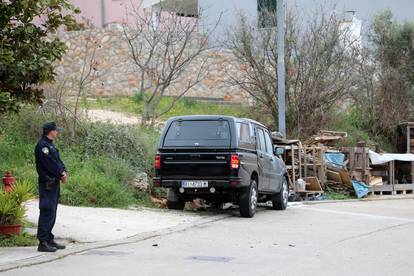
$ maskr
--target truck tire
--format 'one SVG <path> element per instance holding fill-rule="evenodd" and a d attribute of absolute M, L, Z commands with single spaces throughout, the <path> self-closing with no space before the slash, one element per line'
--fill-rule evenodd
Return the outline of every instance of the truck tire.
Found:
<path fill-rule="evenodd" d="M 243 189 L 239 197 L 239 205 L 240 213 L 241 217 L 252 218 L 255 214 L 257 206 L 258 195 L 257 184 L 256 180 L 252 179 L 249 186 Z"/>
<path fill-rule="evenodd" d="M 185 200 L 177 195 L 177 193 L 175 189 L 169 188 L 167 194 L 167 207 L 168 209 L 177 210 L 183 210 L 185 206 Z"/>
<path fill-rule="evenodd" d="M 289 190 L 288 183 L 286 178 L 285 177 L 283 183 L 282 181 L 281 191 L 278 193 L 272 195 L 272 206 L 274 210 L 284 210 L 286 209 L 288 204 Z"/>

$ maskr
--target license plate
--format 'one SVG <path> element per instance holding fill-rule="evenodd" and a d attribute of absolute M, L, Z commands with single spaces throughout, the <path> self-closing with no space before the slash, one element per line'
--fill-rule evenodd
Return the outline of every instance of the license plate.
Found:
<path fill-rule="evenodd" d="M 181 186 L 184 188 L 208 188 L 208 181 L 182 181 Z"/>

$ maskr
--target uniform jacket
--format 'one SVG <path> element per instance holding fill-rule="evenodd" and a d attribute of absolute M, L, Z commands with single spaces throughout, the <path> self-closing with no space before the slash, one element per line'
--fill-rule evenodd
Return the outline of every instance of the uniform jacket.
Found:
<path fill-rule="evenodd" d="M 55 178 L 56 181 L 60 180 L 64 172 L 66 172 L 66 168 L 62 160 L 60 159 L 59 150 L 56 148 L 51 140 L 44 136 L 40 139 L 35 148 L 36 167 L 39 177 L 39 183 L 43 183 L 49 180 L 48 178 Z"/>

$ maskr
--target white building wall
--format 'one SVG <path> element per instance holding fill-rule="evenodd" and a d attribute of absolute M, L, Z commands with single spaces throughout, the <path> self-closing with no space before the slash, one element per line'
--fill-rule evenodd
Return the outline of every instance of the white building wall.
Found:
<path fill-rule="evenodd" d="M 243 14 L 252 20 L 257 21 L 257 0 L 199 0 L 199 8 L 202 12 L 200 23 L 200 28 L 201 32 L 204 27 L 211 28 L 220 18 L 219 24 L 216 29 L 215 34 L 213 40 L 219 41 L 225 39 L 227 30 L 239 22 L 240 14 Z"/>

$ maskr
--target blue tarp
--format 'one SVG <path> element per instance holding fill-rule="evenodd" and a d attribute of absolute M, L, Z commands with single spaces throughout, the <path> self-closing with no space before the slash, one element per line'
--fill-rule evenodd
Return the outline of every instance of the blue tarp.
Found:
<path fill-rule="evenodd" d="M 355 192 L 358 198 L 360 198 L 364 197 L 368 194 L 369 190 L 369 186 L 362 182 L 356 180 L 352 180 L 352 184 Z"/>
<path fill-rule="evenodd" d="M 325 153 L 325 160 L 332 166 L 338 168 L 342 168 L 344 163 L 345 155 L 342 153 Z"/>

